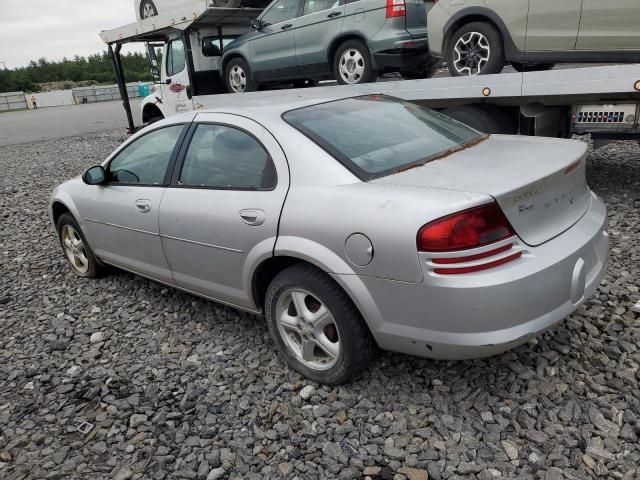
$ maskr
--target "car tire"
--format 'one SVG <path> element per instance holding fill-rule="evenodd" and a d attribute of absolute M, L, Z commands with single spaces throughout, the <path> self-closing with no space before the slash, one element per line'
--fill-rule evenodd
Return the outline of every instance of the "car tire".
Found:
<path fill-rule="evenodd" d="M 95 278 L 101 273 L 102 265 L 98 262 L 81 229 L 74 217 L 69 213 L 64 213 L 59 218 L 56 225 L 59 241 L 66 258 L 73 271 L 79 276 L 87 278 Z"/>
<path fill-rule="evenodd" d="M 230 93 L 243 93 L 257 90 L 257 86 L 253 79 L 252 72 L 248 63 L 242 57 L 235 57 L 229 61 L 225 69 L 225 82 L 227 89 Z"/>
<path fill-rule="evenodd" d="M 553 68 L 556 64 L 524 64 L 520 63 L 512 62 L 512 66 L 516 71 L 521 72 L 546 71 Z"/>
<path fill-rule="evenodd" d="M 242 6 L 243 2 L 242 0 L 215 0 L 214 4 L 218 7 L 223 8 L 238 8 Z"/>
<path fill-rule="evenodd" d="M 342 85 L 367 83 L 374 82 L 377 78 L 377 72 L 373 70 L 372 59 L 371 54 L 367 46 L 363 41 L 356 39 L 351 39 L 343 43 L 337 50 L 334 56 L 333 65 L 334 75 L 338 83 Z"/>
<path fill-rule="evenodd" d="M 265 312 L 269 331 L 281 354 L 289 367 L 310 379 L 320 383 L 332 385 L 343 383 L 355 377 L 368 367 L 375 347 L 375 343 L 367 326 L 353 303 L 339 285 L 324 272 L 308 264 L 296 264 L 282 271 L 273 279 L 268 288 L 265 300 Z"/>
<path fill-rule="evenodd" d="M 499 134 L 506 133 L 505 128 L 494 115 L 480 107 L 471 105 L 472 106 L 456 107 L 448 108 L 442 111 L 443 114 L 468 126 L 483 133 L 492 134 Z"/>
<path fill-rule="evenodd" d="M 446 47 L 446 59 L 451 76 L 482 75 L 500 73 L 505 65 L 503 40 L 499 31 L 490 24 L 485 22 L 473 22 L 463 26 L 453 34 Z"/>
<path fill-rule="evenodd" d="M 143 0 L 140 5 L 140 18 L 143 19 L 150 18 L 158 15 L 158 11 L 153 1 L 151 0 Z"/>

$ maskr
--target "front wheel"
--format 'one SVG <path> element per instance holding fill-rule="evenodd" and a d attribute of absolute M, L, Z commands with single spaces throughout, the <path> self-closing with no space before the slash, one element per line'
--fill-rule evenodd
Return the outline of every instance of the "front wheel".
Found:
<path fill-rule="evenodd" d="M 312 266 L 300 264 L 288 268 L 277 275 L 269 285 L 265 301 L 265 313 L 270 332 L 277 346 L 288 365 L 306 377 L 318 382 L 333 385 L 342 383 L 352 378 L 366 369 L 370 361 L 374 345 L 372 337 L 361 316 L 348 296 L 328 275 Z"/>
<path fill-rule="evenodd" d="M 500 73 L 505 66 L 503 43 L 500 33 L 491 25 L 485 22 L 474 22 L 463 26 L 454 33 L 446 48 L 446 58 L 451 76 L 468 76 Z"/>
<path fill-rule="evenodd" d="M 370 51 L 364 42 L 360 40 L 353 39 L 345 42 L 339 47 L 334 57 L 334 75 L 338 83 L 343 85 L 348 84 L 357 84 L 373 82 L 377 77 L 377 73 L 373 69 Z"/>
<path fill-rule="evenodd" d="M 99 275 L 101 267 L 74 217 L 69 213 L 64 213 L 58 220 L 56 225 L 61 246 L 70 266 L 76 274 L 82 277 L 93 278 Z"/>
<path fill-rule="evenodd" d="M 257 90 L 256 85 L 253 80 L 251 70 L 247 62 L 243 58 L 237 57 L 230 60 L 225 70 L 225 81 L 228 91 L 232 93 L 241 93 Z"/>

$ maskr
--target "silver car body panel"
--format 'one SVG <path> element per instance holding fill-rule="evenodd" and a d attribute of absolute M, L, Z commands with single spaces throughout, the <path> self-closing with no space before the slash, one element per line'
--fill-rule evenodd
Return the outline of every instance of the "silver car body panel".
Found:
<path fill-rule="evenodd" d="M 157 236 L 145 234 L 139 238 L 121 227 L 110 236 L 124 239 L 120 246 L 122 253 L 156 239 L 164 250 L 170 274 L 168 279 L 161 262 L 147 259 L 145 266 L 113 256 L 104 260 L 170 285 L 250 311 L 257 311 L 253 290 L 254 274 L 262 262 L 274 256 L 287 256 L 305 260 L 330 274 L 354 301 L 379 345 L 386 349 L 439 358 L 465 358 L 492 354 L 508 349 L 561 320 L 594 291 L 604 273 L 607 257 L 606 208 L 591 192 L 572 212 L 582 211 L 571 227 L 552 217 L 550 232 L 542 219 L 536 224 L 548 239 L 533 247 L 536 228 L 523 234 L 527 240 L 512 237 L 514 251 L 523 252 L 522 258 L 489 270 L 461 275 L 434 274 L 433 254 L 417 252 L 416 235 L 421 226 L 444 215 L 505 198 L 520 187 L 564 170 L 584 156 L 584 146 L 568 141 L 495 136 L 475 146 L 424 165 L 374 181 L 363 182 L 320 147 L 284 121 L 280 115 L 292 109 L 314 104 L 319 100 L 272 97 L 271 102 L 244 102 L 245 107 L 229 107 L 210 112 L 176 116 L 147 128 L 143 132 L 169 124 L 193 121 L 219 122 L 238 126 L 253 133 L 270 152 L 279 178 L 274 191 L 234 192 L 204 189 L 153 187 L 165 193 L 160 199 Z M 86 185 L 78 178 L 55 188 L 51 202 L 62 202 L 75 215 L 91 246 L 98 240 L 88 221 L 87 204 L 103 187 Z M 353 263 L 345 250 L 353 233 L 370 241 L 372 258 L 367 265 Z M 248 227 L 237 216 L 242 209 L 259 209 L 265 212 L 265 228 Z M 111 223 L 136 229 L 120 208 L 116 200 Z M 575 167 L 571 173 L 584 177 L 584 170 Z M 139 229 L 154 233 L 150 226 Z M 500 177 L 500 168 L 509 174 Z M 495 244 L 477 250 L 495 248 Z"/>

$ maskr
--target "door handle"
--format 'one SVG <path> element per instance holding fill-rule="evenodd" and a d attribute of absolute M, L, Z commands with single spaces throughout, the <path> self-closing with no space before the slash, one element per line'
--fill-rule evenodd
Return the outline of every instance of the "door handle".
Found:
<path fill-rule="evenodd" d="M 281 30 L 286 30 L 292 27 L 294 25 L 292 24 L 286 24 L 282 26 L 281 25 Z"/>
<path fill-rule="evenodd" d="M 142 213 L 148 213 L 151 209 L 151 204 L 149 200 L 143 199 L 137 199 L 135 203 L 136 208 Z"/>
<path fill-rule="evenodd" d="M 244 209 L 239 212 L 240 217 L 243 222 L 249 225 L 254 226 L 258 226 L 263 224 L 266 218 L 266 215 L 264 211 L 259 209 Z"/>
<path fill-rule="evenodd" d="M 333 12 L 327 15 L 328 18 L 333 18 L 338 16 L 341 15 L 342 12 L 338 11 L 334 12 Z"/>

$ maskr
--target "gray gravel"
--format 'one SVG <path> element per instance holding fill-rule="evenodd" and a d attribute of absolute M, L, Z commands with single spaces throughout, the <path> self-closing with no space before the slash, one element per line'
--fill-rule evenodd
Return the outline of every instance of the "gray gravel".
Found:
<path fill-rule="evenodd" d="M 609 205 L 613 257 L 605 280 L 596 295 L 560 326 L 527 345 L 499 357 L 477 361 L 440 362 L 381 352 L 366 375 L 349 385 L 333 388 L 314 384 L 289 371 L 279 359 L 262 320 L 119 271 L 95 281 L 79 279 L 67 268 L 45 213 L 51 187 L 102 159 L 124 138 L 115 132 L 0 148 L 0 478 L 165 479 L 283 478 L 490 479 L 495 477 L 529 479 L 640 478 L 640 430 L 640 315 L 630 309 L 640 298 L 640 147 L 630 144 L 613 144 L 590 154 L 590 183 Z"/>

